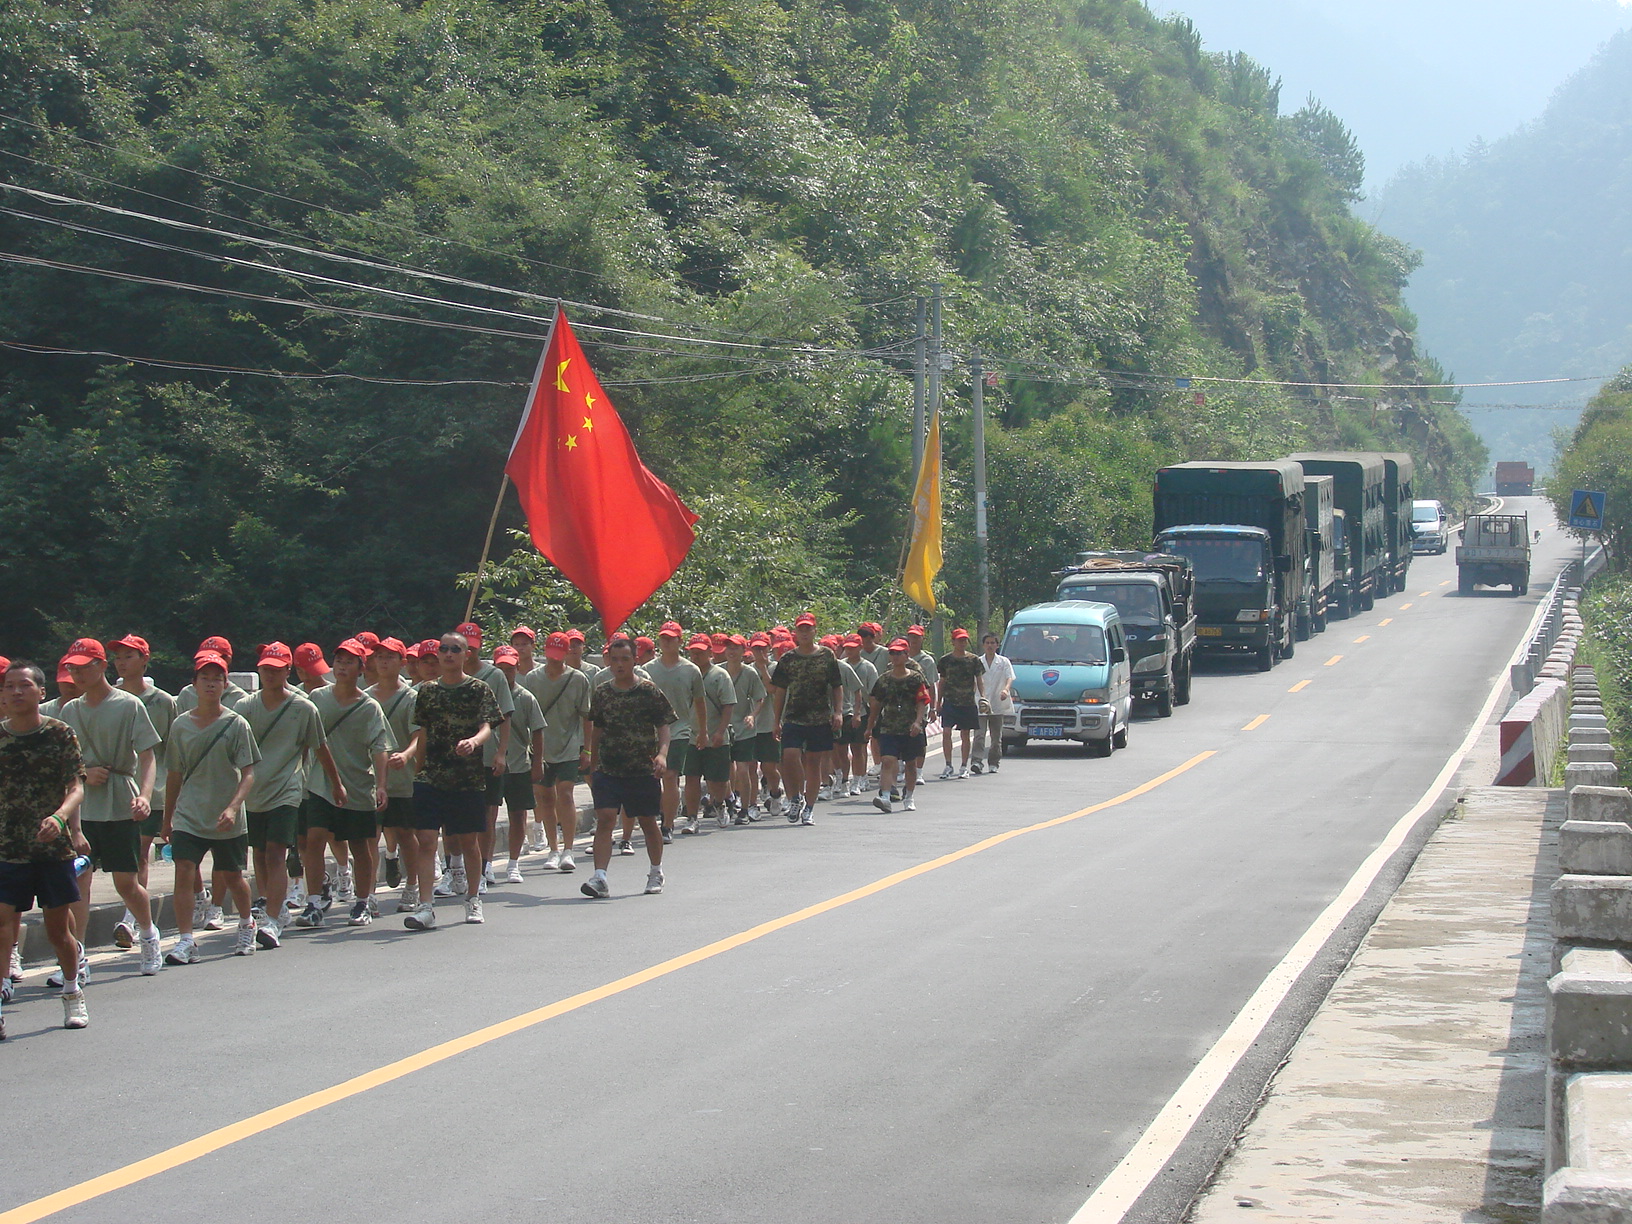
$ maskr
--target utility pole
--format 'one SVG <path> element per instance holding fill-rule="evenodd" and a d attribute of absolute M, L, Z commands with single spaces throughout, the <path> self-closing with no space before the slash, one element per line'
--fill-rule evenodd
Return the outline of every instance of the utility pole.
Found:
<path fill-rule="evenodd" d="M 974 462 L 975 532 L 978 562 L 979 598 L 978 638 L 983 638 L 989 627 L 990 611 L 990 580 L 988 556 L 987 485 L 984 403 L 984 372 L 978 348 L 971 359 Z"/>
<path fill-rule="evenodd" d="M 932 292 L 928 362 L 928 412 L 932 417 L 937 416 L 941 403 L 941 390 L 943 353 L 942 344 L 942 288 L 936 283 Z M 937 610 L 932 619 L 930 627 L 934 652 L 938 656 L 945 650 L 943 618 Z M 944 484 L 944 446 L 943 442 L 942 468 L 943 488 Z M 920 461 L 925 442 L 919 441 Z"/>
<path fill-rule="evenodd" d="M 914 402 L 913 425 L 913 485 L 915 489 L 921 467 L 927 434 L 926 401 L 926 301 L 921 295 L 916 301 L 916 321 L 914 345 Z"/>

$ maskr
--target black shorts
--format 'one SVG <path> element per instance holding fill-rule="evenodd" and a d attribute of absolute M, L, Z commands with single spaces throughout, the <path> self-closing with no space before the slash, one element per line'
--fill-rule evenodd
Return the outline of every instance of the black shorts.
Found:
<path fill-rule="evenodd" d="M 300 808 L 294 805 L 285 805 L 262 812 L 246 812 L 249 841 L 252 848 L 263 848 L 270 843 L 287 847 L 297 845 L 300 822 Z"/>
<path fill-rule="evenodd" d="M 781 757 L 781 746 L 774 732 L 759 732 L 754 738 L 756 758 L 761 764 L 779 764 Z"/>
<path fill-rule="evenodd" d="M 139 822 L 128 819 L 119 819 L 110 821 L 82 821 L 82 831 L 89 844 L 93 866 L 104 871 L 116 873 L 134 873 L 138 871 L 141 859 Z"/>
<path fill-rule="evenodd" d="M 846 715 L 843 720 L 842 727 L 836 742 L 840 745 L 848 746 L 859 745 L 865 743 L 864 730 L 864 720 L 858 718 L 854 715 Z"/>
<path fill-rule="evenodd" d="M 881 756 L 904 760 L 915 760 L 917 756 L 915 741 L 917 737 L 906 734 L 879 733 L 876 738 Z"/>
<path fill-rule="evenodd" d="M 532 776 L 530 771 L 508 773 L 503 776 L 503 798 L 506 809 L 515 812 L 533 811 L 534 803 Z"/>
<path fill-rule="evenodd" d="M 243 872 L 248 862 L 249 840 L 247 834 L 224 838 L 208 838 L 173 827 L 170 843 L 172 860 L 187 861 L 202 867 L 204 856 L 209 855 L 212 860 L 212 870 L 216 872 Z"/>
<path fill-rule="evenodd" d="M 504 789 L 506 774 L 493 774 L 490 770 L 486 773 L 485 794 L 485 801 L 489 808 L 500 806 L 504 799 L 505 793 Z"/>
<path fill-rule="evenodd" d="M 379 813 L 379 821 L 382 828 L 393 828 L 401 830 L 413 830 L 421 828 L 434 828 L 435 826 L 422 825 L 414 801 L 411 797 L 396 796 L 388 798 L 386 808 Z"/>
<path fill-rule="evenodd" d="M 377 813 L 373 810 L 359 810 L 340 808 L 318 795 L 307 793 L 302 815 L 308 828 L 326 830 L 332 839 L 340 841 L 366 841 L 378 836 L 379 822 Z"/>
<path fill-rule="evenodd" d="M 927 732 L 920 732 L 915 735 L 906 737 L 910 742 L 911 759 L 916 760 L 924 758 L 927 754 L 928 742 Z"/>
<path fill-rule="evenodd" d="M 759 761 L 758 736 L 746 736 L 733 741 L 730 746 L 730 760 L 735 763 L 751 763 Z"/>
<path fill-rule="evenodd" d="M 583 779 L 579 757 L 567 761 L 547 763 L 543 766 L 543 784 L 551 787 L 563 783 L 577 783 Z"/>
<path fill-rule="evenodd" d="M 478 790 L 444 790 L 423 782 L 416 782 L 413 802 L 416 810 L 416 827 L 423 829 L 440 829 L 448 836 L 463 836 L 483 833 L 487 831 L 485 793 Z"/>
<path fill-rule="evenodd" d="M 979 728 L 979 714 L 976 706 L 962 706 L 943 701 L 940 707 L 940 718 L 943 730 L 975 730 Z"/>
<path fill-rule="evenodd" d="M 77 902 L 81 896 L 71 859 L 18 863 L 0 862 L 0 902 L 22 914 L 32 909 L 37 898 L 42 909 L 56 909 Z"/>
<path fill-rule="evenodd" d="M 635 819 L 658 818 L 661 814 L 661 783 L 654 775 L 614 776 L 597 771 L 591 778 L 593 805 L 596 810 L 622 811 L 624 815 Z"/>
<path fill-rule="evenodd" d="M 729 780 L 731 760 L 731 745 L 720 745 L 707 748 L 699 748 L 693 743 L 686 743 L 684 759 L 679 761 L 677 767 L 683 777 L 702 777 L 711 782 L 723 782 Z"/>
<path fill-rule="evenodd" d="M 830 724 L 810 725 L 783 722 L 781 740 L 783 751 L 800 750 L 811 753 L 819 753 L 831 751 L 834 745 L 834 735 Z"/>

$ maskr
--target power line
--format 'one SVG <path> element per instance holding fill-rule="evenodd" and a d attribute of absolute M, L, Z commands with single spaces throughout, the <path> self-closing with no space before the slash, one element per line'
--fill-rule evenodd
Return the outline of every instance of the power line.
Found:
<path fill-rule="evenodd" d="M 101 350 L 87 350 L 0 340 L 0 348 L 38 356 L 70 356 L 110 358 L 131 364 L 168 369 L 263 377 L 293 381 L 346 380 L 383 385 L 436 387 L 457 386 L 488 386 L 510 388 L 526 388 L 530 383 L 479 379 L 409 379 L 362 375 L 345 372 L 300 372 L 251 368 L 148 357 Z"/>

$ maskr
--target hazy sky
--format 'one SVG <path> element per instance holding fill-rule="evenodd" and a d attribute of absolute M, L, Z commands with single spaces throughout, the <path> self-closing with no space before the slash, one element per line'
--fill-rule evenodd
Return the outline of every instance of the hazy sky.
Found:
<path fill-rule="evenodd" d="M 1366 153 L 1368 189 L 1375 191 L 1402 165 L 1429 155 L 1461 150 L 1476 137 L 1495 139 L 1539 115 L 1554 89 L 1589 60 L 1598 46 L 1617 30 L 1632 25 L 1632 7 L 1615 0 L 1146 0 L 1159 13 L 1182 12 L 1195 22 L 1209 51 L 1244 51 L 1282 77 L 1282 113 L 1296 109 L 1311 92 L 1345 121 Z"/>

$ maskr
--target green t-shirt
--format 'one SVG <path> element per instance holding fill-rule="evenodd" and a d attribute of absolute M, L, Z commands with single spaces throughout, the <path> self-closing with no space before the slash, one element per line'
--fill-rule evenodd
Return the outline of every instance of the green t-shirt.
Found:
<path fill-rule="evenodd" d="M 703 693 L 703 677 L 699 669 L 687 659 L 681 658 L 672 667 L 664 663 L 660 657 L 644 665 L 650 680 L 664 695 L 673 711 L 673 719 L 669 727 L 671 742 L 692 740 L 694 736 L 695 702 Z"/>
<path fill-rule="evenodd" d="M 543 728 L 542 712 L 537 700 L 529 690 L 521 685 L 518 678 L 518 683 L 511 691 L 514 710 L 509 720 L 510 727 L 506 759 L 506 773 L 531 772 L 531 739 L 533 732 Z M 490 769 L 497 749 L 497 736 L 493 735 L 483 746 L 483 761 Z"/>
<path fill-rule="evenodd" d="M 811 654 L 805 655 L 796 650 L 787 652 L 777 664 L 771 678 L 771 687 L 786 690 L 783 712 L 783 722 L 804 726 L 818 726 L 830 724 L 833 714 L 832 691 L 843 686 L 838 660 L 828 648 L 819 646 Z"/>
<path fill-rule="evenodd" d="M 582 672 L 564 666 L 560 676 L 552 679 L 548 674 L 546 665 L 541 664 L 521 679 L 521 684 L 535 699 L 540 708 L 543 725 L 544 764 L 558 764 L 576 761 L 583 746 L 583 722 L 589 711 L 592 694 L 601 674 L 610 679 L 610 672 L 589 668 Z"/>
<path fill-rule="evenodd" d="M 766 697 L 768 691 L 756 668 L 750 663 L 745 662 L 734 679 L 735 706 L 733 710 L 731 726 L 733 740 L 740 740 L 748 736 L 758 734 L 768 720 L 761 710 L 761 704 Z M 746 721 L 750 714 L 754 716 L 755 725 L 752 730 L 747 728 Z M 722 667 L 717 669 L 729 676 L 729 668 Z"/>
<path fill-rule="evenodd" d="M 241 769 L 255 765 L 261 757 L 248 723 L 234 711 L 223 709 L 217 718 L 201 729 L 190 712 L 177 716 L 166 744 L 166 771 L 182 775 L 183 781 L 170 819 L 173 827 L 206 839 L 219 840 L 247 834 L 247 823 L 241 804 L 234 825 L 224 832 L 215 823 L 239 786 Z"/>
<path fill-rule="evenodd" d="M 327 779 L 311 756 L 324 742 L 321 719 L 311 700 L 292 687 L 278 706 L 268 709 L 259 691 L 238 705 L 236 712 L 247 721 L 261 756 L 245 805 L 247 811 L 262 813 L 281 807 L 299 806 L 305 793 L 309 774 L 321 781 L 312 788 L 326 799 L 332 799 Z"/>
<path fill-rule="evenodd" d="M 841 676 L 845 676 L 844 683 L 844 712 L 865 721 L 868 713 L 868 697 L 878 677 L 878 673 L 871 662 L 864 658 L 860 658 L 854 663 L 841 659 Z M 855 680 L 852 686 L 851 676 Z"/>
<path fill-rule="evenodd" d="M 174 715 L 178 716 L 196 709 L 198 704 L 195 686 L 190 683 L 180 690 L 174 700 Z M 240 701 L 248 695 L 247 691 L 229 679 L 221 699 L 222 706 L 227 709 L 235 709 Z"/>
<path fill-rule="evenodd" d="M 93 707 L 83 695 L 66 703 L 59 717 L 78 737 L 83 770 L 101 766 L 110 771 L 106 784 L 95 787 L 86 782 L 80 814 L 81 822 L 106 822 L 133 819 L 130 804 L 138 792 L 138 753 L 158 748 L 162 742 L 139 698 L 119 690 L 111 690 L 100 704 Z"/>
<path fill-rule="evenodd" d="M 712 730 L 720 725 L 723 713 L 727 707 L 733 707 L 731 717 L 727 722 L 726 743 L 733 738 L 731 728 L 734 724 L 736 695 L 734 682 L 723 667 L 711 663 L 707 671 L 702 673 L 706 726 L 703 730 Z"/>
<path fill-rule="evenodd" d="M 888 674 L 879 677 L 875 682 L 870 697 L 879 701 L 880 709 L 874 731 L 879 734 L 903 735 L 911 732 L 913 723 L 919 716 L 919 709 L 926 709 L 929 696 L 922 674 L 909 671 L 906 676 L 898 678 Z"/>
<path fill-rule="evenodd" d="M 510 687 L 503 674 L 496 666 L 489 662 L 483 661 L 472 675 L 487 684 L 492 692 L 503 720 L 507 719 L 513 714 L 515 707 L 514 699 Z"/>
<path fill-rule="evenodd" d="M 888 670 L 888 649 L 886 644 L 881 643 L 869 649 L 863 648 L 859 651 L 861 659 L 871 664 L 875 671 L 875 677 L 885 674 Z"/>
<path fill-rule="evenodd" d="M 377 685 L 365 690 L 380 703 L 395 744 L 393 751 L 400 752 L 405 750 L 411 739 L 417 687 L 400 681 L 398 690 L 388 697 L 380 695 Z M 410 766 L 388 770 L 387 793 L 389 798 L 412 798 L 415 773 Z"/>
<path fill-rule="evenodd" d="M 936 659 L 926 650 L 920 650 L 916 655 L 912 656 L 912 661 L 916 663 L 927 684 L 933 686 L 938 683 L 940 677 Z M 887 666 L 881 670 L 881 676 L 887 670 Z"/>
<path fill-rule="evenodd" d="M 651 776 L 653 758 L 657 752 L 658 728 L 672 724 L 674 712 L 668 700 L 654 682 L 637 679 L 630 689 L 621 689 L 612 681 L 595 688 L 589 718 L 599 731 L 596 766 L 600 773 L 618 777 Z"/>
<path fill-rule="evenodd" d="M 82 771 L 77 737 L 63 721 L 45 717 L 38 728 L 25 734 L 14 734 L 0 723 L 0 861 L 9 863 L 58 862 L 75 857 L 70 838 L 60 835 L 48 842 L 38 840 L 39 825 L 55 812 Z"/>
<path fill-rule="evenodd" d="M 396 745 L 378 702 L 364 692 L 353 704 L 341 705 L 333 686 L 328 686 L 307 698 L 320 715 L 324 737 L 346 792 L 345 811 L 373 811 L 375 782 L 374 758 L 377 753 L 396 751 Z M 326 778 L 320 770 L 308 773 L 306 791 L 332 802 Z"/>
<path fill-rule="evenodd" d="M 139 693 L 131 693 L 142 701 L 155 731 L 163 741 L 168 737 L 169 729 L 176 715 L 176 703 L 175 698 L 148 680 L 143 691 Z"/>
<path fill-rule="evenodd" d="M 977 706 L 976 679 L 984 675 L 985 667 L 980 657 L 972 652 L 960 657 L 950 652 L 939 660 L 938 667 L 941 678 L 941 699 L 954 706 L 973 709 Z"/>

